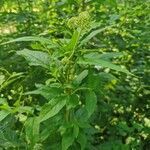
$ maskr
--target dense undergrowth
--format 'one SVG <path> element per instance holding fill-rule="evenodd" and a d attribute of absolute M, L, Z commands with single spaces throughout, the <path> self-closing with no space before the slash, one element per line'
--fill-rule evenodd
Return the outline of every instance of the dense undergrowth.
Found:
<path fill-rule="evenodd" d="M 150 150 L 150 117 L 149 80 L 150 76 L 149 67 L 149 40 L 150 18 L 149 13 L 150 5 L 149 1 L 138 0 L 74 0 L 15 0 L 1 0 L 0 3 L 0 109 L 0 150 L 7 150 L 11 149 L 18 150 L 101 150 Z"/>

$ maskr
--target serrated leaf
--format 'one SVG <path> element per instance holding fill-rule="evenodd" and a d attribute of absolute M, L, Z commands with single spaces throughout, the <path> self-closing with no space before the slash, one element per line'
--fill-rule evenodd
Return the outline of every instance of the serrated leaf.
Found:
<path fill-rule="evenodd" d="M 50 59 L 49 55 L 45 52 L 39 51 L 34 51 L 26 49 L 23 50 L 15 52 L 17 53 L 17 54 L 22 56 L 28 61 L 29 65 L 34 66 L 41 66 L 45 68 L 49 69 L 50 63 Z"/>
<path fill-rule="evenodd" d="M 27 139 L 30 143 L 31 144 L 33 145 L 38 142 L 39 138 L 39 134 L 40 122 L 39 117 L 30 117 L 30 119 L 29 117 L 25 123 L 25 130 L 27 138 Z"/>
<path fill-rule="evenodd" d="M 88 113 L 88 117 L 90 117 L 93 113 L 95 110 L 97 102 L 97 98 L 95 93 L 93 91 L 90 91 L 86 92 L 85 96 L 86 98 L 85 107 Z"/>
<path fill-rule="evenodd" d="M 65 96 L 60 96 L 58 97 L 57 97 L 53 99 L 48 103 L 43 106 L 41 111 L 40 114 L 41 122 L 46 120 L 54 116 L 59 113 L 60 110 L 65 106 L 67 97 Z"/>

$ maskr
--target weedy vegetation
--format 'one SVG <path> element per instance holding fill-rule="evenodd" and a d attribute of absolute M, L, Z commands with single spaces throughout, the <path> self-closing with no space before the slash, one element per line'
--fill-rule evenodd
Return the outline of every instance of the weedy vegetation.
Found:
<path fill-rule="evenodd" d="M 2 21 L 1 25 L 7 22 L 14 24 L 15 30 L 8 34 L 1 34 L 0 67 L 0 149 L 33 150 L 128 150 L 148 150 L 150 147 L 150 123 L 149 114 L 150 102 L 148 98 L 149 92 L 149 71 L 148 67 L 149 59 L 148 53 L 149 43 L 148 34 L 149 20 L 148 16 L 149 2 L 135 1 L 110 1 L 108 0 L 99 2 L 98 0 L 90 1 L 81 0 L 75 1 L 28 1 L 22 4 L 22 0 L 15 0 L 14 2 L 8 1 L 2 1 L 1 14 Z M 10 4 L 15 7 L 10 8 Z M 12 20 L 7 19 L 12 16 Z"/>

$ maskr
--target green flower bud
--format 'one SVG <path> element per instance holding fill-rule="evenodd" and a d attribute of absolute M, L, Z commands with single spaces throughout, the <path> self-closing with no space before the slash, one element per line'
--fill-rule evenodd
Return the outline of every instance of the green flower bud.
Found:
<path fill-rule="evenodd" d="M 76 17 L 73 17 L 68 20 L 68 24 L 67 24 L 69 28 L 74 29 L 80 28 L 83 29 L 87 28 L 90 22 L 90 14 L 86 11 L 82 12 Z"/>

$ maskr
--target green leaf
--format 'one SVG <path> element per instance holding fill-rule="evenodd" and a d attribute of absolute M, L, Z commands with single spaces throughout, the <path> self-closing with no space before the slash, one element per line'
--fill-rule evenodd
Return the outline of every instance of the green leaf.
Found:
<path fill-rule="evenodd" d="M 113 70 L 125 73 L 129 75 L 132 75 L 127 69 L 123 68 L 108 61 L 95 59 L 80 59 L 78 62 L 78 64 L 87 65 L 91 65 L 104 67 L 109 68 Z"/>
<path fill-rule="evenodd" d="M 112 26 L 110 26 L 100 29 L 98 29 L 93 31 L 88 35 L 80 42 L 79 47 L 87 43 L 87 42 L 98 34 L 102 32 L 111 27 Z"/>
<path fill-rule="evenodd" d="M 23 77 L 23 73 L 15 73 L 15 72 L 9 76 L 3 83 L 3 84 L 0 85 L 0 91 L 8 86 L 15 81 Z"/>
<path fill-rule="evenodd" d="M 63 91 L 63 89 L 59 86 L 61 85 L 56 86 L 52 85 L 41 85 L 39 88 L 33 91 L 30 91 L 25 93 L 26 95 L 35 94 L 40 94 L 41 95 L 48 100 L 52 99 L 56 97 L 62 93 Z"/>
<path fill-rule="evenodd" d="M 87 54 L 84 55 L 84 58 L 91 59 L 96 59 L 109 60 L 115 57 L 118 57 L 123 55 L 123 53 L 121 52 L 109 52 L 102 54 L 97 53 L 99 52 L 92 53 L 94 52 Z"/>
<path fill-rule="evenodd" d="M 125 134 L 133 132 L 134 128 L 129 127 L 127 123 L 128 122 L 122 121 L 118 123 L 117 126 L 120 134 L 124 133 L 122 134 L 126 133 Z"/>
<path fill-rule="evenodd" d="M 92 91 L 88 91 L 88 93 L 87 91 L 85 95 L 86 97 L 85 107 L 88 113 L 88 117 L 90 117 L 93 113 L 95 110 L 97 102 L 97 98 L 94 92 Z"/>
<path fill-rule="evenodd" d="M 30 143 L 31 144 L 33 145 L 38 142 L 39 138 L 39 134 L 40 122 L 39 117 L 30 117 L 30 119 L 29 117 L 25 123 L 25 130 L 27 138 L 27 139 Z"/>
<path fill-rule="evenodd" d="M 82 128 L 86 128 L 87 126 L 87 122 L 89 118 L 88 115 L 88 113 L 85 107 L 81 107 L 75 112 L 75 116 L 78 121 L 78 125 Z"/>
<path fill-rule="evenodd" d="M 67 103 L 67 108 L 68 110 L 72 108 L 75 108 L 78 104 L 79 106 L 79 96 L 76 94 L 72 94 L 74 95 L 70 95 L 68 100 Z"/>
<path fill-rule="evenodd" d="M 88 70 L 85 70 L 83 71 L 77 76 L 73 82 L 73 84 L 78 85 L 80 85 L 81 84 L 83 79 L 87 77 L 88 73 Z"/>
<path fill-rule="evenodd" d="M 0 113 L 0 121 L 1 121 L 7 117 L 7 116 L 11 113 L 5 110 L 1 110 Z"/>
<path fill-rule="evenodd" d="M 30 106 L 19 106 L 17 110 L 19 113 L 26 113 L 33 114 L 34 112 L 34 108 Z"/>
<path fill-rule="evenodd" d="M 19 51 L 18 50 L 17 54 L 22 56 L 28 61 L 29 65 L 34 66 L 41 66 L 45 68 L 49 69 L 50 65 L 50 58 L 48 54 L 44 52 L 40 51 L 34 51 L 26 49 L 23 50 Z"/>
<path fill-rule="evenodd" d="M 78 42 L 80 34 L 80 31 L 76 30 L 75 30 L 71 39 L 67 46 L 64 48 L 68 51 L 70 51 L 74 50 Z"/>
<path fill-rule="evenodd" d="M 3 98 L 0 98 L 0 105 L 8 105 L 7 99 Z"/>
<path fill-rule="evenodd" d="M 104 3 L 113 7 L 116 7 L 117 5 L 117 1 L 115 0 L 105 0 Z"/>
<path fill-rule="evenodd" d="M 49 139 L 53 139 L 53 137 L 59 133 L 57 131 L 58 129 L 62 123 L 64 115 L 63 114 L 61 115 L 56 115 L 56 116 L 51 118 L 50 120 L 43 122 L 42 123 L 42 129 L 40 135 L 40 141 L 43 142 L 49 137 L 51 138 Z M 57 141 L 54 141 L 57 143 L 60 137 L 59 137 Z"/>
<path fill-rule="evenodd" d="M 87 86 L 91 89 L 95 91 L 100 92 L 100 91 L 102 92 L 103 87 L 107 84 L 111 82 L 113 80 L 117 80 L 117 78 L 111 74 L 109 73 L 103 72 L 97 73 L 99 74 L 94 74 L 92 70 L 91 73 L 90 71 L 88 77 L 87 82 Z"/>
<path fill-rule="evenodd" d="M 121 140 L 109 139 L 111 140 L 106 141 L 100 145 L 98 149 L 103 150 L 130 150 L 129 146 L 130 148 L 130 146 L 126 144 L 123 144 Z"/>
<path fill-rule="evenodd" d="M 60 110 L 65 106 L 66 102 L 67 96 L 60 96 L 58 97 L 57 97 L 53 99 L 48 103 L 43 106 L 41 111 L 40 114 L 41 122 L 46 120 L 54 116 L 59 113 Z"/>
<path fill-rule="evenodd" d="M 136 122 L 132 122 L 133 128 L 139 131 L 140 131 L 145 127 L 141 124 Z"/>
<path fill-rule="evenodd" d="M 80 145 L 81 146 L 81 150 L 84 150 L 86 146 L 87 140 L 87 138 L 84 132 L 83 131 L 79 131 L 81 132 L 79 133 L 77 141 Z"/>
<path fill-rule="evenodd" d="M 7 42 L 1 43 L 0 45 L 3 45 L 16 42 L 23 42 L 34 41 L 41 42 L 43 44 L 50 44 L 51 43 L 52 44 L 50 40 L 46 38 L 42 37 L 28 36 L 24 36 L 26 37 L 23 37 L 11 40 Z"/>
<path fill-rule="evenodd" d="M 4 75 L 0 75 L 0 85 L 2 85 L 2 84 L 5 80 L 5 76 Z"/>
<path fill-rule="evenodd" d="M 64 135 L 63 133 L 62 142 L 62 150 L 66 150 L 72 145 L 74 141 L 74 137 L 72 133 L 72 130 L 67 131 Z"/>
<path fill-rule="evenodd" d="M 74 123 L 73 126 L 73 135 L 76 139 L 78 137 L 79 131 L 79 127 L 77 123 Z"/>

